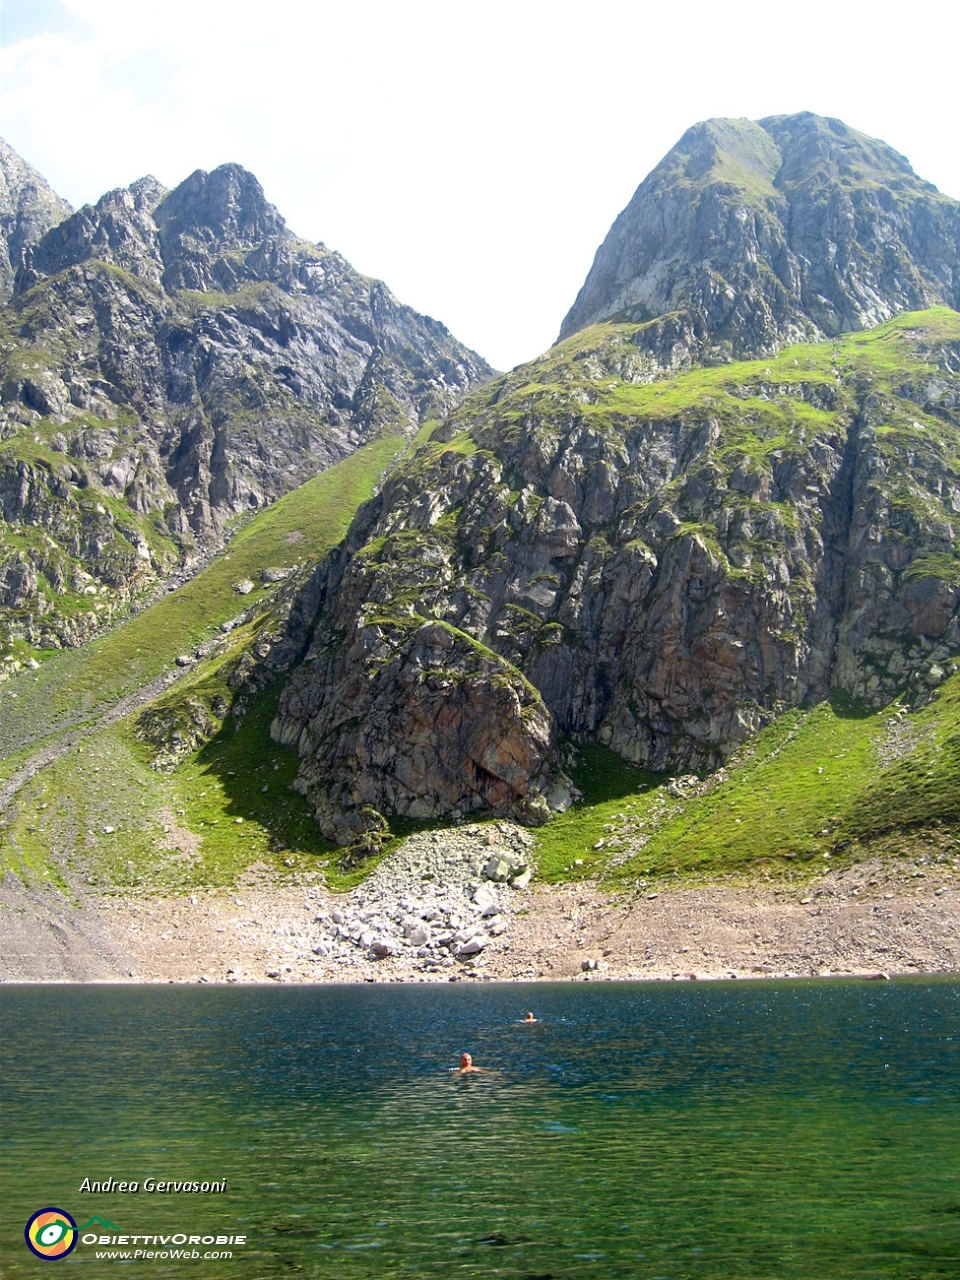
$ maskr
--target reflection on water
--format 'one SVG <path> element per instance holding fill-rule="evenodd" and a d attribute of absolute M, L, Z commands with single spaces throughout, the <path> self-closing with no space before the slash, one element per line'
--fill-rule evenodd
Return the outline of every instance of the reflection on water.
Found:
<path fill-rule="evenodd" d="M 640 1280 L 921 1280 L 960 1277 L 960 982 L 911 980 L 899 982 L 518 985 L 306 988 L 9 987 L 3 990 L 3 1261 L 10 1277 L 50 1275 L 23 1245 L 23 1225 L 34 1210 L 55 1204 L 82 1222 L 96 1213 L 126 1232 L 247 1233 L 231 1261 L 103 1262 L 83 1245 L 58 1266 L 90 1275 L 271 1278 L 295 1274 L 326 1280 L 470 1277 L 621 1277 Z M 225 1195 L 79 1195 L 83 1178 L 228 1180 Z M 451 1070 L 464 1049 L 489 1072 L 466 1078 Z M 531 1006 L 541 1021 L 518 1023 Z"/>

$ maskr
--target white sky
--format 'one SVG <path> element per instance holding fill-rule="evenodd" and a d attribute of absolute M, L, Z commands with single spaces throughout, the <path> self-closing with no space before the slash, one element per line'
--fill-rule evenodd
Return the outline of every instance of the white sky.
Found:
<path fill-rule="evenodd" d="M 401 300 L 435 317 L 501 369 L 531 358 L 551 344 L 610 224 L 649 170 L 692 123 L 709 116 L 761 116 L 809 109 L 882 138 L 908 156 L 918 174 L 960 198 L 957 50 L 960 46 L 960 2 L 939 0 L 887 9 L 873 0 L 806 0 L 802 3 L 607 0 L 567 7 L 559 0 L 295 0 L 0 0 L 0 133 L 76 207 L 150 172 L 172 187 L 194 170 L 236 160 L 254 172 L 295 233 L 338 249 L 362 272 L 384 279 Z"/>

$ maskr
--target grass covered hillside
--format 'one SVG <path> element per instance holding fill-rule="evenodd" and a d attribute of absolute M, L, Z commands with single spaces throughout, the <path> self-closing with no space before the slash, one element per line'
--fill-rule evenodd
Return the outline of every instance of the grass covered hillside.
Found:
<path fill-rule="evenodd" d="M 401 435 L 386 435 L 281 499 L 243 526 L 225 549 L 207 568 L 142 612 L 77 650 L 59 651 L 18 646 L 20 659 L 40 663 L 4 685 L 4 713 L 0 730 L 0 749 L 6 752 L 112 704 L 119 697 L 130 694 L 172 668 L 176 658 L 218 634 L 221 625 L 247 612 L 265 611 L 278 586 L 263 581 L 264 570 L 308 571 L 342 538 L 359 504 L 369 497 L 381 472 L 407 445 Z M 254 584 L 249 594 L 240 596 L 234 586 L 246 580 Z"/>
<path fill-rule="evenodd" d="M 877 854 L 896 856 L 927 852 L 955 859 L 960 855 L 960 675 L 945 683 L 937 698 L 915 714 L 897 702 L 875 713 L 839 695 L 810 708 L 787 713 L 737 752 L 723 769 L 701 780 L 694 775 L 673 779 L 641 772 L 596 746 L 582 747 L 577 777 L 585 799 L 554 820 L 539 836 L 542 876 L 552 882 L 599 876 L 610 885 L 629 885 L 677 875 L 697 877 L 760 872 L 806 877 L 826 867 Z"/>
<path fill-rule="evenodd" d="M 297 770 L 296 752 L 275 746 L 268 736 L 278 690 L 270 690 L 239 717 L 228 714 L 237 695 L 229 680 L 237 665 L 277 623 L 278 596 L 288 595 L 343 535 L 358 505 L 369 497 L 381 473 L 408 444 L 404 437 L 392 434 L 364 448 L 255 516 L 203 572 L 82 649 L 27 651 L 35 663 L 0 687 L 0 787 L 11 790 L 0 817 L 0 867 L 31 878 L 60 880 L 71 869 L 93 884 L 182 888 L 197 883 L 222 883 L 259 858 L 283 872 L 292 858 L 326 850 L 305 801 L 289 789 Z M 202 748 L 188 752 L 171 774 L 156 771 L 157 750 L 143 737 L 142 717 L 153 709 L 183 724 L 194 718 L 203 707 Z M 40 753 L 49 753 L 50 762 L 12 791 L 23 768 Z M 290 572 L 277 583 L 264 582 L 264 570 Z M 241 597 L 234 585 L 247 579 L 255 586 Z M 193 659 L 185 671 L 175 665 L 180 655 Z"/>
<path fill-rule="evenodd" d="M 788 714 L 760 734 L 719 772 L 704 779 L 646 774 L 600 746 L 581 745 L 575 777 L 584 798 L 536 834 L 540 879 L 552 884 L 597 877 L 607 888 L 650 888 L 661 882 L 764 875 L 803 881 L 823 870 L 868 857 L 926 856 L 956 861 L 960 852 L 960 677 L 953 677 L 930 704 L 915 714 L 895 705 L 872 713 L 837 700 Z M 66 884 L 65 875 L 107 892 L 179 892 L 234 884 L 248 867 L 258 865 L 280 880 L 318 870 L 332 888 L 347 888 L 363 880 L 379 859 L 345 870 L 341 852 L 321 838 L 307 803 L 291 788 L 299 762 L 295 751 L 270 741 L 269 725 L 276 708 L 275 690 L 256 698 L 240 722 L 228 716 L 211 739 L 168 773 L 154 769 L 155 754 L 137 735 L 134 715 L 68 750 L 21 789 L 2 826 L 1 866 L 32 883 Z M 171 696 L 178 701 L 217 689 L 230 696 L 226 682 L 200 674 Z M 433 824 L 396 822 L 386 853 L 402 835 Z"/>

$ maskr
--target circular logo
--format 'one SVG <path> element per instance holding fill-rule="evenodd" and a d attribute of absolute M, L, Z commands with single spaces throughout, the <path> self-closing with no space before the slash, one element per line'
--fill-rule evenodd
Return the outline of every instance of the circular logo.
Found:
<path fill-rule="evenodd" d="M 33 1214 L 26 1226 L 24 1234 L 27 1245 L 36 1256 L 49 1260 L 58 1260 L 64 1258 L 75 1248 L 78 1238 L 77 1224 L 70 1214 L 63 1210 L 55 1207 L 48 1207 Z"/>

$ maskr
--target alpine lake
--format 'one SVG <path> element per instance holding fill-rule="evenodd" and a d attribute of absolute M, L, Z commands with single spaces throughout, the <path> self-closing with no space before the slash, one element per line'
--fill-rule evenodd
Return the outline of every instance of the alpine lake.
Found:
<path fill-rule="evenodd" d="M 960 980 L 916 977 L 885 982 L 850 980 L 716 982 L 229 987 L 179 986 L 5 986 L 2 1000 L 2 1272 L 5 1277 L 84 1276 L 353 1280 L 500 1277 L 552 1280 L 956 1280 L 960 1275 Z M 181 1258 L 98 1258 L 101 1247 L 81 1242 L 54 1266 L 26 1249 L 23 1228 L 33 1213 L 51 1205 L 107 1234 L 246 1236 L 229 1259 Z M 147 1180 L 227 1181 L 223 1194 L 146 1193 Z M 88 1194 L 79 1190 L 85 1179 L 138 1181 L 139 1193 Z M 464 1077 L 455 1069 L 462 1050 L 487 1071 Z"/>

